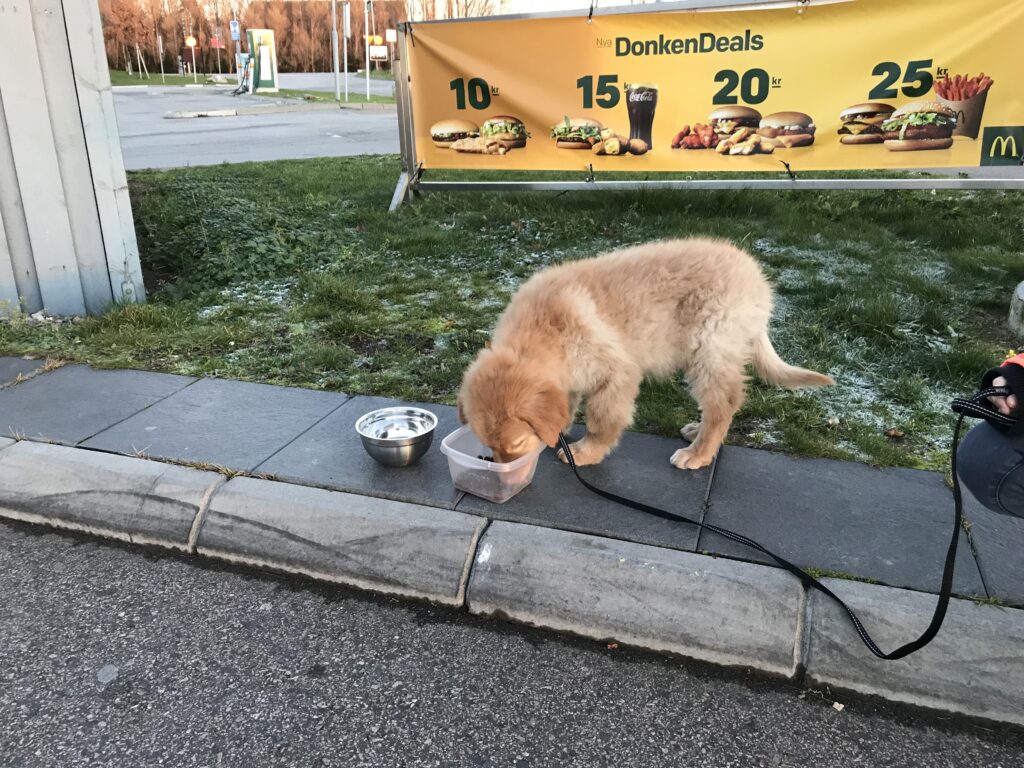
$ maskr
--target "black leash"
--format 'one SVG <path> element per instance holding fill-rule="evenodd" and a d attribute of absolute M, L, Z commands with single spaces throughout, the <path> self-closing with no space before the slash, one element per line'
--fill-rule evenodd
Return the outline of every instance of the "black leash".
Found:
<path fill-rule="evenodd" d="M 982 418 L 1001 426 L 1010 427 L 1017 425 L 1017 420 L 1003 415 L 986 404 L 989 396 L 1009 396 L 1013 391 L 1006 387 L 986 387 L 970 398 L 956 398 L 950 407 L 959 415 L 954 430 L 950 461 L 952 474 L 955 515 L 953 532 L 946 556 L 938 601 L 930 624 L 921 636 L 889 653 L 885 653 L 873 640 L 854 611 L 831 590 L 805 571 L 750 538 L 721 527 L 699 521 L 614 494 L 593 485 L 582 477 L 572 455 L 569 444 L 564 434 L 559 434 L 559 444 L 576 477 L 587 489 L 611 501 L 662 519 L 693 525 L 765 554 L 800 580 L 805 587 L 816 589 L 836 602 L 845 611 L 862 641 L 876 657 L 886 660 L 900 659 L 924 647 L 936 636 L 944 620 L 951 596 L 956 554 L 963 515 L 961 490 L 957 472 L 957 454 L 964 417 Z"/>

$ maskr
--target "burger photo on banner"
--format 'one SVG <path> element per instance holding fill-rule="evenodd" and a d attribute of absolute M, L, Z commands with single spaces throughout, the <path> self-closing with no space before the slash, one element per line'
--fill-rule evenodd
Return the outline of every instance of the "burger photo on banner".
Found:
<path fill-rule="evenodd" d="M 439 148 L 450 148 L 454 142 L 464 139 L 479 137 L 480 128 L 476 124 L 463 119 L 450 119 L 436 122 L 431 126 L 430 133 L 433 144 Z"/>
<path fill-rule="evenodd" d="M 504 155 L 510 150 L 525 147 L 529 135 L 523 122 L 517 118 L 505 115 L 500 115 L 488 119 L 480 126 L 464 119 L 451 119 L 439 121 L 433 124 L 430 130 L 432 142 L 436 148 L 449 148 L 457 152 L 473 154 Z"/>
<path fill-rule="evenodd" d="M 842 111 L 840 115 L 842 126 L 839 130 L 840 143 L 849 145 L 866 144 L 882 144 L 885 139 L 883 125 L 891 116 L 896 108 L 888 104 L 876 102 L 869 102 L 854 105 Z"/>
<path fill-rule="evenodd" d="M 946 76 L 936 81 L 934 87 L 937 97 L 935 101 L 914 101 L 897 108 L 887 103 L 871 102 L 850 106 L 839 115 L 843 126 L 839 129 L 840 143 L 849 145 L 870 144 L 883 144 L 886 149 L 894 152 L 940 150 L 952 147 L 954 135 L 976 140 L 979 134 L 988 92 L 994 81 L 983 73 L 972 78 L 962 75 Z"/>
<path fill-rule="evenodd" d="M 953 144 L 953 132 L 956 126 L 956 113 L 948 106 L 932 101 L 919 101 L 909 103 L 894 111 L 882 126 L 884 133 L 884 146 L 891 151 L 912 151 L 949 149 Z"/>
<path fill-rule="evenodd" d="M 555 141 L 556 147 L 560 149 L 581 150 L 591 150 L 593 146 L 602 141 L 601 134 L 603 125 L 598 121 L 587 118 L 570 118 L 566 116 L 562 122 L 553 126 L 550 135 Z"/>

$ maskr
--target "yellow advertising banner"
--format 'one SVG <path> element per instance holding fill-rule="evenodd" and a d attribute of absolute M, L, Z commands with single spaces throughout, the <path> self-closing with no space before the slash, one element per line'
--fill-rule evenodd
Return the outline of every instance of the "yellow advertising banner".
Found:
<path fill-rule="evenodd" d="M 1020 164 L 1024 149 L 1024 0 L 841 0 L 804 6 L 712 11 L 667 11 L 573 17 L 478 20 L 414 25 L 407 44 L 417 161 L 427 168 L 605 171 L 778 171 L 782 160 L 799 170 L 886 169 Z"/>

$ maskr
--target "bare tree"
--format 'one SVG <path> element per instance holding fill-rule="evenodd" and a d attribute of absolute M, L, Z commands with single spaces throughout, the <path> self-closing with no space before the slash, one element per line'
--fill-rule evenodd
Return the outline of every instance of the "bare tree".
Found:
<path fill-rule="evenodd" d="M 407 19 L 413 21 L 431 20 L 437 18 L 437 4 L 435 0 L 407 0 L 405 4 Z"/>
<path fill-rule="evenodd" d="M 145 42 L 148 25 L 145 12 L 137 0 L 100 0 L 100 10 L 105 30 L 105 40 L 109 65 L 113 67 L 120 63 L 124 69 L 131 71 L 136 45 L 141 45 Z"/>
<path fill-rule="evenodd" d="M 414 21 L 442 18 L 462 18 L 494 15 L 503 12 L 507 6 L 507 0 L 406 0 L 406 9 L 408 18 Z"/>
<path fill-rule="evenodd" d="M 184 43 L 189 34 L 196 37 L 198 44 L 196 52 L 198 68 L 208 71 L 216 66 L 217 51 L 211 50 L 210 41 L 215 34 L 227 41 L 228 20 L 236 17 L 243 28 L 266 28 L 275 31 L 279 65 L 283 71 L 327 71 L 331 66 L 330 0 L 99 0 L 105 30 L 108 62 L 111 67 L 128 67 L 136 52 L 135 45 L 149 68 L 159 68 L 158 34 L 163 40 L 164 62 L 173 72 L 179 55 L 190 61 L 189 52 Z M 450 4 L 452 15 L 483 14 L 500 10 L 505 0 L 373 0 L 369 26 L 371 34 L 380 34 L 406 19 L 418 20 L 445 17 Z M 362 0 L 351 0 L 353 37 L 348 41 L 350 58 L 361 64 L 365 58 L 366 3 Z M 246 45 L 228 42 L 228 61 L 233 62 L 234 54 Z"/>

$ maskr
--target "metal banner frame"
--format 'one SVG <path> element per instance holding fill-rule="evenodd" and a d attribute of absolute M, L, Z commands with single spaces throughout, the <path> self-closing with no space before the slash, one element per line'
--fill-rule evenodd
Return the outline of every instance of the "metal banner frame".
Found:
<path fill-rule="evenodd" d="M 777 178 L 627 180 L 598 180 L 593 172 L 581 177 L 552 181 L 423 181 L 425 170 L 417 161 L 415 129 L 412 106 L 411 85 L 413 74 L 409 68 L 408 50 L 410 37 L 414 38 L 414 28 L 423 25 L 544 18 L 576 17 L 587 23 L 595 15 L 731 10 L 762 8 L 792 8 L 796 12 L 803 12 L 810 7 L 857 0 L 696 0 L 677 0 L 649 6 L 619 6 L 598 10 L 594 1 L 590 9 L 504 15 L 478 18 L 436 20 L 399 23 L 399 58 L 393 62 L 396 86 L 396 97 L 402 170 L 389 207 L 393 211 L 423 192 L 478 191 L 589 191 L 598 190 L 625 191 L 645 189 L 664 190 L 739 190 L 743 189 L 794 190 L 1024 190 L 1024 157 L 1020 176 L 983 178 L 973 177 L 883 177 L 856 179 L 802 178 L 782 170 Z M 954 174 L 955 169 L 942 169 Z"/>

